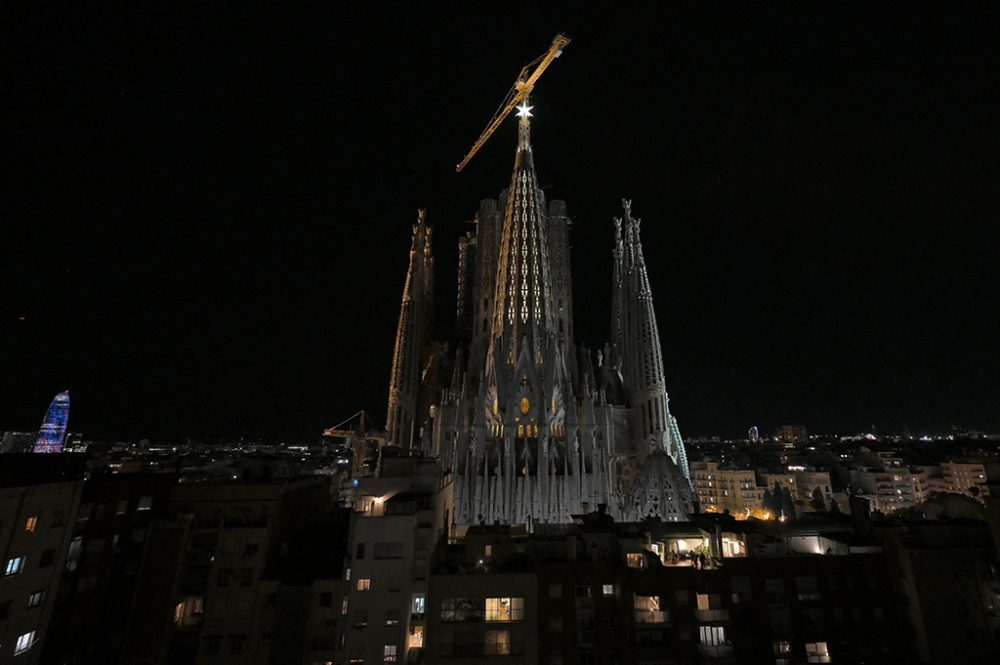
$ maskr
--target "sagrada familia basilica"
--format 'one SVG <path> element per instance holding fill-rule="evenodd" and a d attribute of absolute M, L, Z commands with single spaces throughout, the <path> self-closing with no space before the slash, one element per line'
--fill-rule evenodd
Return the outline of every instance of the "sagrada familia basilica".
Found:
<path fill-rule="evenodd" d="M 519 121 L 519 139 L 510 186 L 497 199 L 480 202 L 475 230 L 459 240 L 457 342 L 445 345 L 432 340 L 433 298 L 432 230 L 421 211 L 414 229 L 395 345 L 388 404 L 387 443 L 405 452 L 439 459 L 443 485 L 450 485 L 450 521 L 455 524 L 569 523 L 574 515 L 604 510 L 618 521 L 638 521 L 648 517 L 683 521 L 694 509 L 684 445 L 668 401 L 660 340 L 640 236 L 640 220 L 632 216 L 630 201 L 623 201 L 624 217 L 614 220 L 611 341 L 596 352 L 574 343 L 569 221 L 564 201 L 547 201 L 538 185 L 530 136 L 530 113 L 524 108 Z"/>

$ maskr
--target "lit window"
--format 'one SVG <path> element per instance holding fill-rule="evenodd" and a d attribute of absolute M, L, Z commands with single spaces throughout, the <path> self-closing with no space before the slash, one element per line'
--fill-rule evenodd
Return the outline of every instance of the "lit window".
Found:
<path fill-rule="evenodd" d="M 25 557 L 15 557 L 8 560 L 5 570 L 5 576 L 10 576 L 15 575 L 21 572 L 23 568 L 25 560 Z"/>
<path fill-rule="evenodd" d="M 27 518 L 25 525 L 25 531 L 31 533 L 35 532 L 37 525 L 38 516 L 31 516 Z"/>
<path fill-rule="evenodd" d="M 174 620 L 175 624 L 186 627 L 201 625 L 204 612 L 204 598 L 201 596 L 191 596 L 182 599 L 175 607 Z"/>
<path fill-rule="evenodd" d="M 697 610 L 699 620 L 704 621 L 720 621 L 729 619 L 729 611 L 723 608 L 721 594 L 696 594 Z"/>
<path fill-rule="evenodd" d="M 721 646 L 727 644 L 725 636 L 725 630 L 723 626 L 700 626 L 700 642 L 702 646 Z"/>
<path fill-rule="evenodd" d="M 345 597 L 342 601 L 341 614 L 345 616 L 348 612 L 348 598 Z"/>
<path fill-rule="evenodd" d="M 29 595 L 28 602 L 28 607 L 31 608 L 37 607 L 41 605 L 44 599 L 45 594 L 45 590 L 39 590 Z"/>
<path fill-rule="evenodd" d="M 35 631 L 30 631 L 19 636 L 15 644 L 14 655 L 17 655 L 26 652 L 33 647 L 34 641 Z"/>
<path fill-rule="evenodd" d="M 369 591 L 371 587 L 371 578 L 358 578 L 356 587 L 359 592 Z"/>
<path fill-rule="evenodd" d="M 828 651 L 826 642 L 817 642 L 815 643 L 805 643 L 806 654 L 808 663 L 827 663 L 831 662 L 830 656 Z"/>
<path fill-rule="evenodd" d="M 425 594 L 421 593 L 414 593 L 412 600 L 412 605 L 411 612 L 414 614 L 424 614 L 425 610 Z"/>
<path fill-rule="evenodd" d="M 774 654 L 777 656 L 781 656 L 786 655 L 791 653 L 791 647 L 790 642 L 784 641 L 775 641 L 774 644 Z"/>
<path fill-rule="evenodd" d="M 645 569 L 645 556 L 641 553 L 627 553 L 627 565 L 629 568 L 640 569 Z"/>
<path fill-rule="evenodd" d="M 146 495 L 139 498 L 138 504 L 136 510 L 139 511 L 147 511 L 151 510 L 153 502 L 153 497 Z"/>
<path fill-rule="evenodd" d="M 487 544 L 484 548 L 484 556 L 489 558 L 492 554 L 492 545 Z"/>
<path fill-rule="evenodd" d="M 614 596 L 614 584 L 602 584 L 602 596 Z"/>
<path fill-rule="evenodd" d="M 408 646 L 411 648 L 423 648 L 424 631 L 424 627 L 419 625 L 410 627 L 412 632 L 410 633 Z"/>
<path fill-rule="evenodd" d="M 397 645 L 384 645 L 383 654 L 383 663 L 393 663 L 397 662 Z"/>
<path fill-rule="evenodd" d="M 669 616 L 665 608 L 661 610 L 660 600 L 659 596 L 646 596 L 634 595 L 633 606 L 634 604 L 634 615 L 636 623 L 667 623 Z"/>
<path fill-rule="evenodd" d="M 510 655 L 510 632 L 506 630 L 489 630 L 485 632 L 484 649 L 484 655 Z"/>
<path fill-rule="evenodd" d="M 523 620 L 523 613 L 524 601 L 522 597 L 492 597 L 486 599 L 486 621 L 495 621 L 502 622 Z"/>
<path fill-rule="evenodd" d="M 399 625 L 401 617 L 399 610 L 391 609 L 386 610 L 385 617 L 385 626 L 392 626 Z"/>

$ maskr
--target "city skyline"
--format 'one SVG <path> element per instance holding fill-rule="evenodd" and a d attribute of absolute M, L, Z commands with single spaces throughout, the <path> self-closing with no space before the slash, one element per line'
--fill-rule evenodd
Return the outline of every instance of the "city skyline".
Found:
<path fill-rule="evenodd" d="M 534 142 L 545 158 L 542 189 L 572 210 L 577 337 L 596 349 L 610 334 L 603 314 L 611 303 L 608 249 L 617 199 L 630 197 L 641 214 L 662 339 L 668 386 L 688 437 L 796 422 L 817 430 L 945 430 L 950 424 L 995 431 L 1000 363 L 993 352 L 996 323 L 995 213 L 997 84 L 988 73 L 997 57 L 986 19 L 962 10 L 904 17 L 883 6 L 861 15 L 833 8 L 806 8 L 777 24 L 766 11 L 717 17 L 710 9 L 543 15 L 527 28 L 512 17 L 481 17 L 466 9 L 449 18 L 415 9 L 331 9 L 317 16 L 209 17 L 198 27 L 174 17 L 156 24 L 115 16 L 104 41 L 92 29 L 106 17 L 76 15 L 52 29 L 39 15 L 22 36 L 50 29 L 68 40 L 50 51 L 26 45 L 17 64 L 12 160 L 20 166 L 7 207 L 14 231 L 5 251 L 4 372 L 2 429 L 33 429 L 49 396 L 68 387 L 74 395 L 74 429 L 98 436 L 312 436 L 362 407 L 382 417 L 413 210 L 425 206 L 435 226 L 439 283 L 434 295 L 438 338 L 450 339 L 455 303 L 455 244 L 482 200 L 506 185 L 513 123 L 508 123 L 465 172 L 454 176 L 452 167 L 480 130 L 519 62 L 564 29 L 575 41 L 534 97 Z M 347 28 L 361 23 L 396 47 L 390 52 Z"/>

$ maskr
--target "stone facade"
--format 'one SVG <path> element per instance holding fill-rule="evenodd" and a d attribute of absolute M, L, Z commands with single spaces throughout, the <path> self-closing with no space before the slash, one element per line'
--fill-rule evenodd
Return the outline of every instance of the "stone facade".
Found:
<path fill-rule="evenodd" d="M 631 216 L 631 202 L 624 202 L 625 217 L 614 221 L 612 341 L 595 353 L 574 343 L 569 220 L 563 201 L 547 202 L 537 182 L 528 118 L 522 118 L 511 185 L 497 199 L 480 202 L 475 232 L 460 239 L 457 336 L 451 346 L 429 342 L 430 290 L 427 285 L 434 260 L 423 215 L 415 229 L 397 336 L 389 400 L 388 445 L 440 459 L 444 482 L 452 484 L 451 524 L 561 522 L 604 505 L 616 519 L 638 520 L 651 515 L 669 520 L 683 519 L 694 508 L 686 457 L 676 420 L 669 411 L 659 335 L 639 233 L 640 221 Z"/>

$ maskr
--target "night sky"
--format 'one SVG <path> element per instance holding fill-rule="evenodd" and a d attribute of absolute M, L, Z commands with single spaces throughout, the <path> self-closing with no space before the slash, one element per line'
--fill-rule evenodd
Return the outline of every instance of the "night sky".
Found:
<path fill-rule="evenodd" d="M 261 14 L 230 3 L 205 3 L 188 10 L 131 6 L 116 13 L 36 7 L 6 24 L 2 118 L 4 185 L 0 199 L 0 429 L 36 429 L 53 394 L 72 390 L 71 429 L 96 437 L 311 437 L 364 406 L 381 423 L 412 222 L 421 206 L 435 228 L 437 335 L 450 337 L 454 306 L 456 245 L 482 198 L 495 197 L 510 179 L 517 127 L 509 120 L 461 175 L 453 172 L 524 64 L 544 52 L 558 30 L 574 39 L 536 87 L 533 138 L 539 179 L 548 197 L 566 199 L 571 216 L 577 339 L 596 347 L 609 337 L 612 219 L 627 196 L 642 225 L 674 413 L 684 435 L 740 435 L 752 424 L 802 423 L 817 431 L 945 432 L 951 425 L 1000 430 L 1000 294 L 997 255 L 1000 196 L 1000 21 L 991 3 L 787 3 L 691 3 L 561 12 L 549 3 L 329 3 L 314 12 Z"/>

